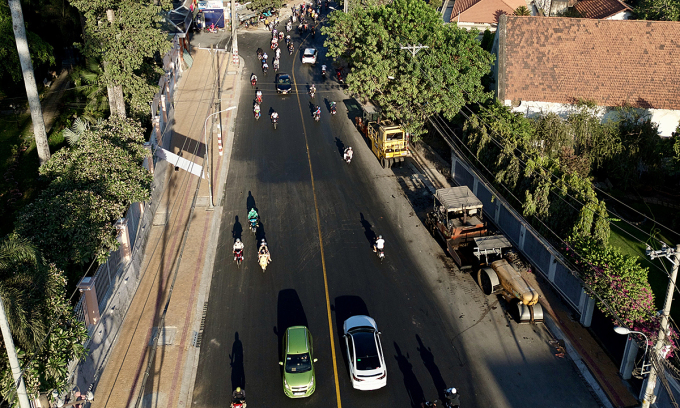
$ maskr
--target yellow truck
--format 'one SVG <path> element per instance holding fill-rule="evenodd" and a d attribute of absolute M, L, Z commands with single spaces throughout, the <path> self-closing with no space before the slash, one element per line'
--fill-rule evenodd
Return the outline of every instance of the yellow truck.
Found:
<path fill-rule="evenodd" d="M 380 119 L 380 109 L 371 103 L 361 104 L 363 112 L 362 116 L 356 118 L 356 124 L 361 133 L 365 135 L 370 143 L 371 149 L 380 162 L 383 168 L 389 168 L 396 163 L 402 164 L 405 158 L 410 156 L 409 145 L 410 140 L 403 127 L 391 121 Z"/>

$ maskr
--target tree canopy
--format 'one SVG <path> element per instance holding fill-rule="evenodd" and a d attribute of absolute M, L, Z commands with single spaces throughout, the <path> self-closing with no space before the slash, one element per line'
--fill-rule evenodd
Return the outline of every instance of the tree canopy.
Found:
<path fill-rule="evenodd" d="M 63 273 L 52 264 L 48 264 L 37 249 L 26 239 L 14 233 L 0 241 L 0 291 L 20 362 L 25 366 L 24 375 L 27 392 L 35 398 L 40 392 L 48 392 L 54 389 L 64 390 L 68 383 L 68 364 L 74 359 L 83 359 L 87 350 L 82 346 L 88 334 L 83 323 L 74 318 L 73 309 L 65 295 L 66 280 Z M 6 354 L 3 347 L 0 353 L 0 392 L 6 401 L 17 402 L 16 390 Z"/>
<path fill-rule="evenodd" d="M 83 53 L 87 58 L 101 62 L 104 69 L 99 79 L 103 86 L 122 86 L 126 102 L 133 116 L 142 117 L 148 115 L 149 103 L 157 89 L 158 80 L 163 73 L 158 64 L 171 45 L 166 34 L 159 29 L 162 21 L 162 7 L 156 6 L 154 1 L 110 0 L 72 0 L 72 4 L 79 9 L 85 18 L 85 37 L 82 46 Z M 168 1 L 161 2 L 167 6 Z"/>
<path fill-rule="evenodd" d="M 3 63 L 0 66 L 0 80 L 4 81 L 9 80 L 15 83 L 20 83 L 23 78 L 22 70 L 19 59 L 12 23 L 12 19 L 7 2 L 0 2 L 0 40 L 4 45 L 0 50 L 0 59 Z M 34 66 L 46 64 L 55 64 L 55 59 L 53 53 L 53 47 L 27 28 L 26 33 L 32 62 Z"/>
<path fill-rule="evenodd" d="M 465 103 L 485 101 L 491 96 L 484 91 L 481 79 L 490 72 L 494 56 L 482 49 L 476 38 L 478 34 L 475 30 L 469 32 L 454 25 L 444 25 L 438 12 L 421 0 L 396 0 L 388 4 L 354 7 L 348 14 L 338 11 L 331 13 L 328 26 L 321 29 L 328 37 L 324 45 L 328 48 L 327 56 L 340 58 L 352 68 L 346 78 L 350 91 L 365 100 L 373 100 L 380 105 L 386 118 L 399 120 L 413 135 L 423 134 L 426 119 L 437 112 L 449 119 L 453 118 Z M 409 51 L 399 48 L 408 45 L 428 46 L 414 55 Z"/>
<path fill-rule="evenodd" d="M 680 1 L 676 0 L 641 0 L 634 9 L 637 18 L 644 20 L 678 21 L 680 21 Z"/>
<path fill-rule="evenodd" d="M 63 267 L 72 262 L 78 264 L 87 262 L 96 257 L 102 262 L 116 246 L 114 222 L 122 216 L 129 205 L 136 202 L 149 200 L 152 177 L 142 166 L 146 151 L 143 146 L 144 140 L 143 128 L 133 120 L 113 117 L 86 130 L 73 147 L 60 149 L 40 170 L 41 174 L 50 180 L 50 185 L 36 200 L 25 207 L 18 216 L 16 226 L 18 232 L 32 240 L 43 252 L 48 259 Z"/>

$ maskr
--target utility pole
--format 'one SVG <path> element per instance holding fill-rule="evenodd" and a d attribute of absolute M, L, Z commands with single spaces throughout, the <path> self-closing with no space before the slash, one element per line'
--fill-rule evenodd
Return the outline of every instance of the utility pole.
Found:
<path fill-rule="evenodd" d="M 20 408 L 31 408 L 23 379 L 22 371 L 17 356 L 4 307 L 4 303 L 0 296 L 0 329 L 2 334 L 6 349 L 17 392 Z"/>
<path fill-rule="evenodd" d="M 657 372 L 657 365 L 654 364 L 654 359 L 658 358 L 661 351 L 664 346 L 664 342 L 668 328 L 669 317 L 680 261 L 680 245 L 676 245 L 675 249 L 671 248 L 664 244 L 660 250 L 652 250 L 648 245 L 646 253 L 652 260 L 661 257 L 667 258 L 673 265 L 672 271 L 665 300 L 660 329 L 656 343 L 653 350 L 651 369 L 650 373 L 647 379 L 647 384 L 643 398 L 642 404 L 642 408 L 649 408 L 656 398 L 655 389 L 658 376 L 663 374 Z"/>
<path fill-rule="evenodd" d="M 415 57 L 416 53 L 422 49 L 430 48 L 428 46 L 416 45 L 408 45 L 410 44 L 404 45 L 400 44 L 400 49 L 405 50 L 403 49 L 409 50 L 412 54 L 413 57 Z"/>

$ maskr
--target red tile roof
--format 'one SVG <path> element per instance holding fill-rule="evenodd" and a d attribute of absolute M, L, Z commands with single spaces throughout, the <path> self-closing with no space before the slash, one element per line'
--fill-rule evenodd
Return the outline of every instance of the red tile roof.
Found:
<path fill-rule="evenodd" d="M 514 10 L 521 6 L 527 6 L 526 0 L 455 0 L 454 6 L 451 13 L 450 22 L 483 23 L 498 24 L 498 18 L 503 14 L 513 14 Z"/>
<path fill-rule="evenodd" d="M 571 104 L 580 99 L 596 101 L 600 106 L 619 106 L 626 104 L 642 108 L 680 110 L 680 41 L 678 36 L 669 33 L 680 33 L 680 22 L 628 20 L 603 20 L 560 18 L 502 16 L 499 24 L 498 85 L 498 95 L 501 100 L 538 101 Z"/>
<path fill-rule="evenodd" d="M 574 8 L 583 18 L 598 19 L 605 19 L 624 11 L 632 9 L 619 0 L 582 0 L 577 2 Z"/>

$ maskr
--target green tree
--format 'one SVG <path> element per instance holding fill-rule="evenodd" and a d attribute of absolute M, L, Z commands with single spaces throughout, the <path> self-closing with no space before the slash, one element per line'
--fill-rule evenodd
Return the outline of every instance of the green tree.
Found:
<path fill-rule="evenodd" d="M 169 49 L 171 45 L 165 33 L 159 28 L 163 20 L 162 7 L 149 0 L 138 1 L 126 0 L 72 0 L 72 4 L 84 15 L 86 22 L 84 29 L 85 35 L 82 50 L 85 56 L 92 60 L 101 61 L 103 73 L 100 77 L 101 85 L 107 86 L 111 114 L 126 117 L 126 103 L 134 117 L 147 117 L 149 104 L 158 88 L 157 83 L 163 72 L 159 65 L 163 56 Z M 170 3 L 165 0 L 161 2 L 165 7 Z"/>
<path fill-rule="evenodd" d="M 282 4 L 282 0 L 255 0 L 250 2 L 247 7 L 252 10 L 261 11 L 272 9 L 277 9 L 281 8 Z"/>
<path fill-rule="evenodd" d="M 40 171 L 41 175 L 51 180 L 49 187 L 32 203 L 26 206 L 17 217 L 16 228 L 21 234 L 31 239 L 43 252 L 48 259 L 63 267 L 72 262 L 79 264 L 90 261 L 96 256 L 101 263 L 117 245 L 113 223 L 122 216 L 129 204 L 149 200 L 152 177 L 141 165 L 147 154 L 143 146 L 144 140 L 143 128 L 131 119 L 123 119 L 114 116 L 84 131 L 74 146 L 60 149 Z"/>
<path fill-rule="evenodd" d="M 680 1 L 676 0 L 641 0 L 634 9 L 635 14 L 638 19 L 645 20 L 678 21 L 680 21 Z"/>
<path fill-rule="evenodd" d="M 62 272 L 52 264 L 48 264 L 35 247 L 25 238 L 13 233 L 3 239 L 0 243 L 0 291 L 6 310 L 10 327 L 20 361 L 25 365 L 24 377 L 27 391 L 32 396 L 55 389 L 64 390 L 67 386 L 68 375 L 67 368 L 71 360 L 84 358 L 86 351 L 83 344 L 87 337 L 87 332 L 83 323 L 76 320 L 71 306 L 65 296 L 66 281 Z M 6 401 L 16 402 L 16 395 L 13 379 L 4 347 L 0 353 L 0 392 Z"/>
<path fill-rule="evenodd" d="M 19 84 L 22 80 L 22 71 L 16 46 L 10 11 L 7 2 L 0 2 L 0 40 L 4 45 L 0 50 L 0 58 L 3 62 L 0 66 L 0 83 L 8 81 Z M 55 63 L 52 46 L 43 40 L 36 34 L 31 31 L 27 30 L 26 35 L 29 47 L 31 51 L 31 59 L 34 66 L 47 65 L 51 65 Z"/>
<path fill-rule="evenodd" d="M 477 39 L 477 32 L 463 30 L 454 25 L 444 25 L 440 14 L 421 0 L 396 0 L 388 4 L 353 8 L 349 13 L 335 12 L 331 13 L 328 26 L 321 31 L 328 36 L 325 45 L 328 49 L 327 55 L 345 60 L 351 68 L 346 80 L 350 91 L 365 100 L 373 100 L 380 105 L 386 118 L 400 120 L 411 134 L 418 136 L 424 132 L 424 124 L 427 118 L 438 113 L 449 119 L 453 118 L 465 103 L 487 100 L 491 94 L 485 93 L 480 79 L 490 71 L 493 56 L 482 49 Z M 399 48 L 406 44 L 428 46 L 414 56 L 408 51 Z"/>
<path fill-rule="evenodd" d="M 514 10 L 513 14 L 516 16 L 531 16 L 531 11 L 525 6 L 519 6 L 518 8 Z"/>

